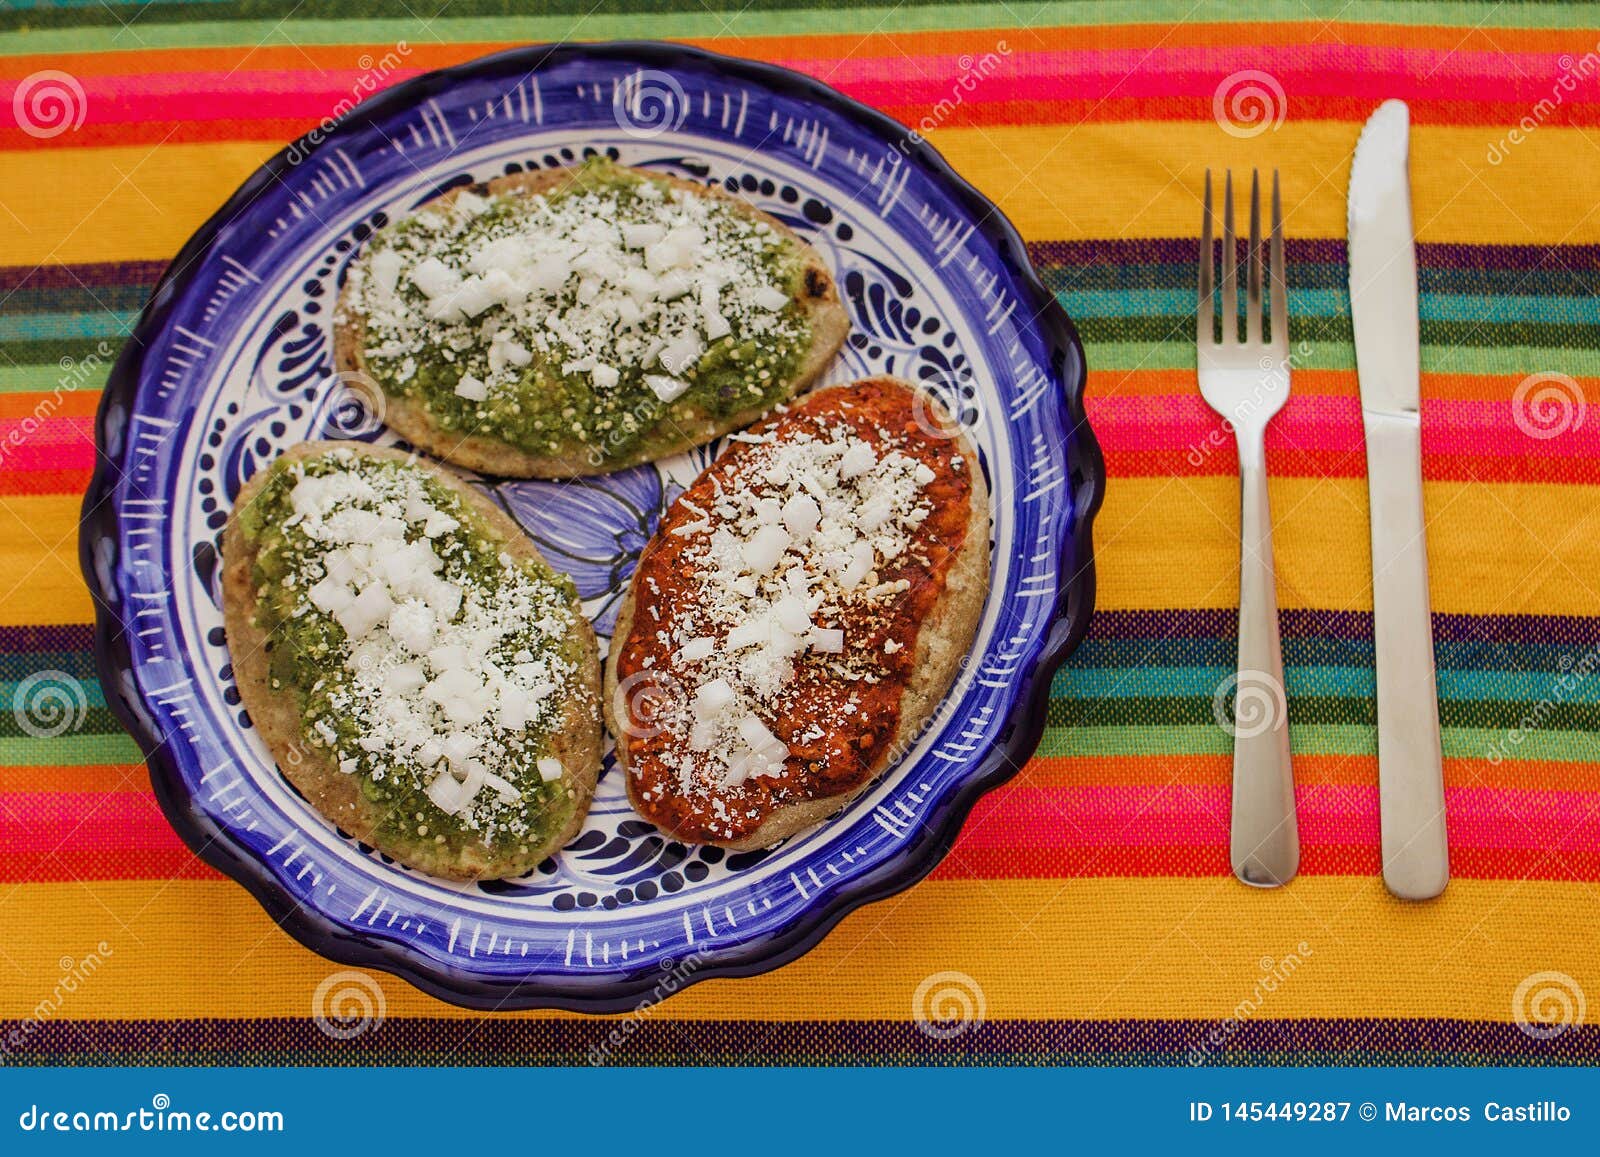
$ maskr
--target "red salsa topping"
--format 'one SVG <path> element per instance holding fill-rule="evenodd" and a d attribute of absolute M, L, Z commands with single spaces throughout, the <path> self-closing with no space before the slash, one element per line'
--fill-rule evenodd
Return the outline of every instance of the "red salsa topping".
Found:
<path fill-rule="evenodd" d="M 616 664 L 618 720 L 628 735 L 628 762 L 637 804 L 646 818 L 686 842 L 736 842 L 754 833 L 780 807 L 850 792 L 878 774 L 893 756 L 901 702 L 917 661 L 919 630 L 939 599 L 968 531 L 976 461 L 968 461 L 926 395 L 890 378 L 810 394 L 740 437 L 671 505 L 637 565 L 633 618 Z"/>

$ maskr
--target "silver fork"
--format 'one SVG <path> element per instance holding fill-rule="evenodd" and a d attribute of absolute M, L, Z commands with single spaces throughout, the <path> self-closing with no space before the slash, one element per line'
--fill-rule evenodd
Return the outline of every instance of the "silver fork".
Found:
<path fill-rule="evenodd" d="M 1207 170 L 1200 258 L 1197 321 L 1198 387 L 1209 406 L 1232 425 L 1238 447 L 1241 484 L 1241 553 L 1238 657 L 1232 721 L 1224 719 L 1222 691 L 1216 700 L 1217 719 L 1234 734 L 1234 750 L 1230 858 L 1234 873 L 1246 884 L 1268 888 L 1286 883 L 1299 869 L 1299 847 L 1278 619 L 1264 444 L 1266 425 L 1284 405 L 1291 391 L 1281 208 L 1277 173 L 1273 175 L 1270 251 L 1271 339 L 1263 339 L 1260 186 L 1258 174 L 1252 174 L 1244 342 L 1238 337 L 1238 287 L 1231 172 L 1227 173 L 1223 209 L 1220 343 L 1213 335 L 1213 219 L 1211 175 Z"/>

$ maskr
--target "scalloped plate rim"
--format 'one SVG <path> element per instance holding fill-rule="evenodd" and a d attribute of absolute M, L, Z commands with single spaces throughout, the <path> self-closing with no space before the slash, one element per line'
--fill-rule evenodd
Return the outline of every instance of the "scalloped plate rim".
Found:
<path fill-rule="evenodd" d="M 337 127 L 366 125 L 402 106 L 413 105 L 467 77 L 521 60 L 531 70 L 572 57 L 624 58 L 667 67 L 686 61 L 733 75 L 770 90 L 808 100 L 892 140 L 948 187 L 1040 310 L 1034 321 L 1051 332 L 1052 343 L 1075 351 L 1074 367 L 1052 367 L 1051 377 L 1064 379 L 1061 403 L 1074 435 L 1068 443 L 1071 532 L 1061 545 L 1077 564 L 1053 609 L 1051 627 L 1011 709 L 1009 729 L 902 849 L 781 930 L 724 952 L 683 978 L 676 992 L 709 979 L 750 977 L 790 962 L 814 948 L 850 911 L 910 888 L 943 860 L 978 798 L 1016 775 L 1042 738 L 1050 678 L 1086 633 L 1096 594 L 1091 525 L 1105 493 L 1104 459 L 1085 412 L 1086 365 L 1081 341 L 1069 317 L 1038 277 L 1015 226 L 924 139 L 910 134 L 899 122 L 808 76 L 778 66 L 664 41 L 615 41 L 593 44 L 525 45 L 428 72 L 395 85 L 358 105 Z M 208 249 L 235 209 L 289 166 L 289 155 L 319 147 L 308 133 L 262 163 L 194 234 L 167 266 L 110 371 L 96 416 L 96 465 L 81 508 L 80 567 L 95 603 L 94 646 L 96 670 L 111 710 L 144 752 L 158 805 L 197 857 L 244 886 L 271 918 L 302 945 L 336 963 L 385 971 L 442 1000 L 476 1010 L 549 1009 L 593 1013 L 627 1011 L 661 981 L 660 966 L 592 976 L 567 976 L 554 983 L 523 979 L 493 981 L 438 962 L 422 963 L 397 942 L 367 939 L 322 913 L 292 902 L 261 861 L 243 853 L 208 816 L 194 808 L 160 737 L 152 735 L 118 690 L 132 666 L 119 615 L 100 582 L 94 551 L 102 541 L 118 539 L 120 519 L 108 500 L 113 466 L 106 452 L 108 423 L 118 402 L 132 404 L 150 335 L 160 330 L 193 262 Z"/>

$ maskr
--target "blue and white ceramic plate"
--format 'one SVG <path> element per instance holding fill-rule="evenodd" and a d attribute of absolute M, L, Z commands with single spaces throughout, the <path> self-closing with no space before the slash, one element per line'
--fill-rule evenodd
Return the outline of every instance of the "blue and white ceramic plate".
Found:
<path fill-rule="evenodd" d="M 616 44 L 519 49 L 403 83 L 275 156 L 197 233 L 162 279 L 112 374 L 99 417 L 100 462 L 85 505 L 82 564 L 99 601 L 98 654 L 106 695 L 146 750 L 161 805 L 196 853 L 245 884 L 284 926 L 316 951 L 343 962 L 389 970 L 444 998 L 479 1007 L 629 1008 L 671 973 L 677 983 L 764 971 L 809 949 L 850 909 L 909 886 L 942 858 L 977 796 L 1012 775 L 1038 743 L 1051 672 L 1085 630 L 1093 596 L 1089 526 L 1104 483 L 1100 455 L 1084 418 L 1082 349 L 1067 318 L 1035 278 L 1015 230 L 931 149 L 897 124 L 798 74 L 670 45 Z M 454 185 L 575 162 L 597 150 L 626 163 L 727 187 L 789 224 L 816 247 L 834 270 L 855 329 L 826 383 L 891 372 L 940 393 L 980 448 L 995 504 L 993 587 L 970 661 L 920 744 L 843 815 L 770 851 L 737 855 L 671 842 L 633 814 L 609 757 L 587 825 L 567 848 L 524 879 L 459 886 L 411 872 L 336 830 L 294 792 L 251 727 L 232 681 L 218 595 L 218 536 L 240 485 L 291 443 L 325 437 L 393 438 L 333 376 L 330 311 L 349 260 L 373 228 Z M 664 508 L 716 453 L 715 445 L 650 466 L 570 484 L 476 480 L 518 520 L 554 565 L 571 573 L 601 636 L 608 632 L 636 557 Z"/>

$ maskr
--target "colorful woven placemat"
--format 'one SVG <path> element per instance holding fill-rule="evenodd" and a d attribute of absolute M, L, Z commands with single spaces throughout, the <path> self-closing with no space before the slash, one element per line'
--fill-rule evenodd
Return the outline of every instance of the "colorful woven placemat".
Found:
<path fill-rule="evenodd" d="M 1600 12 L 1595 5 L 1277 0 L 1176 2 L 843 5 L 765 0 L 719 12 L 694 0 L 613 3 L 354 0 L 14 0 L 0 12 L 0 735 L 0 1064 L 576 1062 L 1595 1063 L 1600 1048 L 1600 510 L 1600 304 Z M 857 912 L 803 960 L 756 980 L 709 982 L 614 1024 L 553 1014 L 483 1017 L 439 1004 L 386 975 L 358 982 L 291 941 L 240 888 L 199 863 L 162 820 L 134 746 L 106 710 L 89 652 L 92 608 L 76 564 L 79 503 L 93 461 L 92 416 L 108 364 L 165 261 L 266 155 L 373 88 L 513 42 L 615 36 L 677 37 L 807 71 L 917 127 L 1013 219 L 1084 336 L 1091 370 L 1090 408 L 1112 475 L 1096 535 L 1100 606 L 1089 639 L 1058 676 L 1043 747 L 1016 780 L 981 803 L 944 866 L 912 891 Z M 1406 907 L 1379 883 L 1366 492 L 1344 266 L 1345 182 L 1360 121 L 1386 96 L 1410 101 L 1422 305 L 1425 475 L 1454 880 L 1440 902 Z M 1232 448 L 1194 390 L 1190 291 L 1205 167 L 1282 170 L 1297 359 L 1293 398 L 1268 437 L 1304 857 L 1302 877 L 1279 892 L 1248 892 L 1227 873 L 1228 749 L 1213 703 L 1234 662 L 1238 501 Z M 325 1015 L 340 993 L 363 995 L 371 1014 L 349 1040 Z"/>

